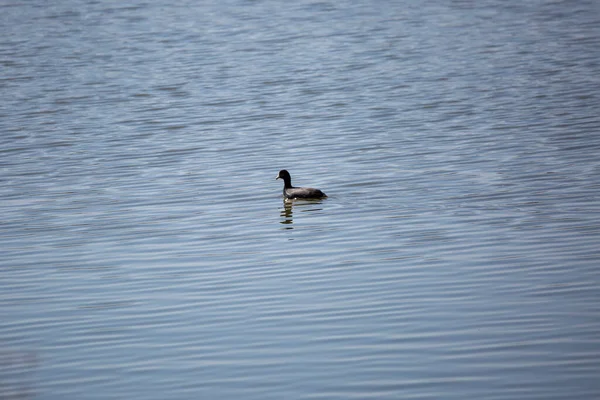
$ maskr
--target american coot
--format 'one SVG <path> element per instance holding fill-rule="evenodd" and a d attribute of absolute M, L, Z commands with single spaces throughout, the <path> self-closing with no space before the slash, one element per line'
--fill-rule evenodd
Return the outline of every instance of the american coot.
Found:
<path fill-rule="evenodd" d="M 284 183 L 283 194 L 284 198 L 288 199 L 301 198 L 323 198 L 328 196 L 319 189 L 303 187 L 293 187 L 291 183 L 291 176 L 287 170 L 280 170 L 276 178 L 277 179 L 283 179 Z"/>

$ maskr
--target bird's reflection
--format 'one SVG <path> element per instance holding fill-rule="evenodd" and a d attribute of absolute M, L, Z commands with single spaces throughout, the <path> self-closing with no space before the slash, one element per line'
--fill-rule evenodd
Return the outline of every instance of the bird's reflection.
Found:
<path fill-rule="evenodd" d="M 283 219 L 279 223 L 286 225 L 285 229 L 292 229 L 294 209 L 294 207 L 296 212 L 308 212 L 323 211 L 321 206 L 323 199 L 284 199 L 283 204 L 283 208 L 279 210 L 281 210 L 280 215 Z"/>

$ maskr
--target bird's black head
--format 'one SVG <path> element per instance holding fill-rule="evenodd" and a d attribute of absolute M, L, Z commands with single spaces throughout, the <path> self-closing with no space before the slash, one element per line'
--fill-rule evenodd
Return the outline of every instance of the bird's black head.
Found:
<path fill-rule="evenodd" d="M 282 179 L 284 182 L 284 189 L 288 188 L 292 188 L 291 181 L 291 177 L 288 171 L 286 170 L 280 170 L 276 178 L 277 179 Z"/>
<path fill-rule="evenodd" d="M 280 170 L 276 178 L 277 179 L 282 179 L 285 181 L 291 180 L 291 177 L 288 171 L 286 170 Z"/>

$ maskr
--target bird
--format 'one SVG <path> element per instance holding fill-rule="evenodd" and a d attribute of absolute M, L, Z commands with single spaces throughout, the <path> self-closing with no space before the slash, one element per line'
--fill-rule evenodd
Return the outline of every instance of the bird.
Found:
<path fill-rule="evenodd" d="M 298 199 L 296 198 L 308 199 L 313 198 L 311 199 L 324 198 L 328 196 L 325 193 L 318 189 L 306 187 L 293 187 L 291 183 L 291 176 L 287 170 L 280 170 L 275 180 L 280 179 L 284 181 L 283 195 L 285 199 Z"/>

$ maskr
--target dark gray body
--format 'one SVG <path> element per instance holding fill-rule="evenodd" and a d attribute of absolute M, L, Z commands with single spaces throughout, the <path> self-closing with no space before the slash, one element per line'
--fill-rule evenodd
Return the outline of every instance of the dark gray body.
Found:
<path fill-rule="evenodd" d="M 318 189 L 313 188 L 301 187 L 295 187 L 285 188 L 284 186 L 283 193 L 284 197 L 289 199 L 298 198 L 322 198 L 327 197 L 325 193 Z"/>

